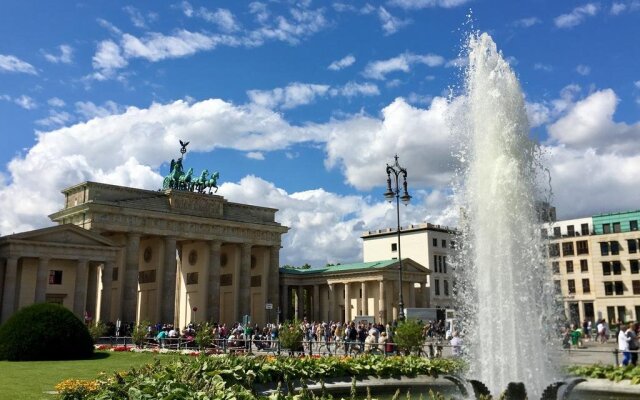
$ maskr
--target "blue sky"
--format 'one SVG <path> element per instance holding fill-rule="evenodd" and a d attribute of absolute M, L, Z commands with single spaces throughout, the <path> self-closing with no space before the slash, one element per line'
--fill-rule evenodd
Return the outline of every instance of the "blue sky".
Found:
<path fill-rule="evenodd" d="M 0 234 L 9 234 L 50 224 L 46 216 L 62 205 L 61 188 L 89 179 L 156 190 L 167 171 L 167 161 L 179 155 L 178 139 L 191 140 L 185 165 L 220 171 L 220 193 L 230 200 L 279 208 L 278 220 L 293 229 L 284 238 L 282 260 L 292 264 L 358 261 L 360 257 L 360 235 L 365 230 L 395 225 L 395 211 L 383 201 L 384 168 L 396 152 L 409 171 L 409 187 L 415 200 L 402 211 L 403 224 L 429 222 L 456 224 L 449 186 L 456 163 L 451 156 L 452 138 L 445 118 L 452 99 L 462 94 L 463 43 L 470 30 L 488 31 L 518 75 L 524 92 L 533 136 L 541 142 L 553 180 L 554 202 L 561 218 L 577 217 L 599 212 L 639 208 L 640 92 L 640 0 L 594 2 L 572 1 L 393 0 L 381 2 L 325 2 L 313 1 L 215 2 L 66 2 L 6 1 L 0 5 L 0 126 L 3 144 L 0 148 Z"/>

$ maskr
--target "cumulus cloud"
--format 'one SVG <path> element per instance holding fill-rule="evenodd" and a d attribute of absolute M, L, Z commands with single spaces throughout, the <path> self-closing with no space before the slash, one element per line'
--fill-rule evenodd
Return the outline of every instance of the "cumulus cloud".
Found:
<path fill-rule="evenodd" d="M 588 66 L 584 65 L 581 64 L 576 67 L 576 72 L 581 75 L 585 76 L 590 74 L 591 70 L 592 69 Z"/>
<path fill-rule="evenodd" d="M 59 53 L 58 55 L 53 54 L 44 52 L 44 56 L 46 60 L 52 63 L 59 63 L 70 64 L 73 60 L 73 48 L 67 44 L 63 44 L 59 46 L 58 45 Z"/>
<path fill-rule="evenodd" d="M 379 95 L 379 90 L 376 84 L 368 83 L 363 83 L 349 82 L 342 86 L 331 87 L 330 85 L 305 83 L 294 82 L 283 88 L 277 88 L 270 90 L 251 90 L 247 91 L 247 95 L 253 104 L 272 109 L 278 108 L 285 109 L 291 109 L 296 107 L 313 103 L 317 98 L 329 96 L 333 97 L 338 96 L 350 97 Z"/>
<path fill-rule="evenodd" d="M 0 96 L 0 100 L 11 102 L 27 110 L 32 110 L 37 108 L 37 104 L 34 99 L 26 95 L 22 95 L 18 97 L 13 97 L 5 94 Z"/>
<path fill-rule="evenodd" d="M 145 29 L 147 28 L 147 21 L 151 22 L 155 21 L 159 16 L 155 13 L 148 13 L 146 16 L 136 8 L 132 6 L 124 6 L 123 9 L 130 19 L 133 25 L 138 28 Z"/>
<path fill-rule="evenodd" d="M 263 153 L 261 152 L 248 152 L 246 155 L 247 158 L 255 160 L 265 160 L 265 157 Z"/>
<path fill-rule="evenodd" d="M 329 70 L 336 71 L 343 69 L 350 66 L 355 63 L 356 59 L 353 55 L 350 54 L 339 60 L 333 61 L 328 67 Z"/>
<path fill-rule="evenodd" d="M 524 18 L 514 21 L 511 25 L 515 27 L 528 28 L 542 22 L 539 18 L 535 17 L 527 17 L 529 18 Z"/>
<path fill-rule="evenodd" d="M 95 54 L 92 61 L 93 67 L 97 71 L 94 77 L 98 80 L 103 80 L 108 79 L 114 75 L 114 71 L 128 65 L 128 61 L 123 56 L 120 47 L 116 43 L 111 40 L 106 40 L 99 43 Z"/>
<path fill-rule="evenodd" d="M 50 98 L 47 102 L 49 106 L 54 107 L 64 107 L 66 104 L 63 100 L 57 97 L 52 97 L 54 98 Z"/>
<path fill-rule="evenodd" d="M 623 3 L 618 3 L 614 2 L 611 6 L 610 10 L 610 14 L 615 15 L 621 14 L 623 12 L 627 9 L 627 5 Z"/>
<path fill-rule="evenodd" d="M 12 55 L 4 55 L 0 54 L 0 72 L 14 72 L 31 74 L 33 75 L 37 75 L 36 69 L 30 64 Z"/>
<path fill-rule="evenodd" d="M 434 7 L 451 8 L 459 6 L 465 4 L 471 0 L 391 0 L 388 4 L 410 10 L 415 9 L 433 8 Z"/>
<path fill-rule="evenodd" d="M 379 7 L 378 12 L 378 17 L 382 25 L 382 28 L 385 34 L 386 35 L 390 35 L 396 32 L 402 28 L 412 23 L 412 19 L 402 19 L 394 16 L 390 13 L 383 7 Z"/>
<path fill-rule="evenodd" d="M 589 3 L 575 8 L 569 13 L 560 15 L 553 20 L 557 28 L 571 28 L 576 26 L 584 22 L 586 18 L 594 16 L 598 13 L 599 9 L 599 5 L 595 3 Z"/>
<path fill-rule="evenodd" d="M 364 76 L 368 78 L 381 80 L 385 79 L 386 75 L 393 72 L 400 71 L 406 73 L 410 71 L 413 65 L 418 64 L 423 64 L 431 67 L 442 66 L 445 62 L 444 57 L 433 54 L 418 55 L 408 52 L 389 59 L 374 61 L 367 64 L 363 73 Z"/>

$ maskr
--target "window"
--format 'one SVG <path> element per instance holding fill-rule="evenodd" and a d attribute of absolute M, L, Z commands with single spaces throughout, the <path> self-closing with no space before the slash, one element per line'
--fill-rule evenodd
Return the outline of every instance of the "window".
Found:
<path fill-rule="evenodd" d="M 436 296 L 439 296 L 440 294 L 440 290 L 439 281 L 438 279 L 434 279 L 434 291 Z"/>
<path fill-rule="evenodd" d="M 613 275 L 621 275 L 622 271 L 621 270 L 621 262 L 619 261 L 613 261 L 612 264 Z"/>
<path fill-rule="evenodd" d="M 552 261 L 552 270 L 554 274 L 559 274 L 560 272 L 559 263 L 558 261 L 554 261 L 553 263 Z"/>
<path fill-rule="evenodd" d="M 577 255 L 585 254 L 589 254 L 588 246 L 588 242 L 587 240 L 583 240 L 581 241 L 577 241 L 576 244 Z"/>
<path fill-rule="evenodd" d="M 143 271 L 139 271 L 138 276 L 138 280 L 140 284 L 148 283 L 152 283 L 156 281 L 156 271 L 154 270 L 147 270 Z"/>
<path fill-rule="evenodd" d="M 589 228 L 588 223 L 584 223 L 586 224 L 581 224 L 581 233 L 583 236 L 588 235 L 589 235 Z"/>
<path fill-rule="evenodd" d="M 261 287 L 262 282 L 261 275 L 253 275 L 255 276 L 251 276 L 251 278 L 250 283 L 251 287 Z M 360 293 L 360 298 L 362 298 L 362 293 Z"/>
<path fill-rule="evenodd" d="M 569 273 L 573 273 L 574 271 L 573 261 L 569 261 L 571 260 L 567 261 L 566 262 L 566 271 L 569 275 Z"/>
<path fill-rule="evenodd" d="M 568 236 L 575 236 L 575 232 L 574 225 L 568 225 L 567 228 L 567 232 Z"/>
<path fill-rule="evenodd" d="M 561 235 L 561 229 L 558 225 L 558 227 L 554 227 L 553 229 L 553 233 L 554 237 L 560 237 Z"/>
<path fill-rule="evenodd" d="M 584 259 L 582 260 L 580 260 L 581 273 L 582 272 L 588 272 L 588 260 Z"/>
<path fill-rule="evenodd" d="M 620 222 L 617 222 L 613 223 L 613 232 L 616 233 L 620 233 L 621 231 L 621 226 Z"/>
<path fill-rule="evenodd" d="M 622 281 L 616 281 L 614 282 L 614 286 L 615 294 L 618 295 L 623 295 L 624 293 L 624 286 Z"/>
<path fill-rule="evenodd" d="M 114 281 L 114 282 L 118 280 L 119 269 L 118 267 L 114 267 L 112 273 L 112 281 Z"/>
<path fill-rule="evenodd" d="M 233 282 L 233 278 L 232 274 L 221 274 L 220 277 L 220 286 L 232 286 Z"/>
<path fill-rule="evenodd" d="M 613 294 L 613 282 L 604 282 L 605 295 L 608 296 L 614 295 Z"/>
<path fill-rule="evenodd" d="M 566 242 L 562 243 L 562 248 L 563 256 L 570 256 L 574 255 L 574 249 L 573 242 Z"/>
<path fill-rule="evenodd" d="M 610 250 L 612 255 L 618 255 L 619 253 L 619 243 L 616 241 L 611 241 L 610 244 Z"/>
<path fill-rule="evenodd" d="M 637 260 L 630 260 L 630 270 L 631 274 L 638 274 L 639 272 L 639 261 Z"/>
<path fill-rule="evenodd" d="M 432 241 L 433 247 L 437 247 L 438 241 L 436 238 L 433 238 Z"/>
<path fill-rule="evenodd" d="M 561 281 L 557 280 L 554 280 L 554 285 L 555 293 L 558 295 L 562 294 L 561 293 Z"/>
<path fill-rule="evenodd" d="M 604 256 L 609 255 L 609 243 L 607 242 L 600 242 L 601 251 L 601 255 Z"/>
<path fill-rule="evenodd" d="M 640 280 L 633 280 L 632 282 L 632 286 L 633 294 L 636 295 L 640 294 Z"/>
<path fill-rule="evenodd" d="M 190 272 L 192 273 L 187 273 L 186 278 L 186 285 L 190 285 L 197 284 L 198 282 L 198 272 Z"/>
<path fill-rule="evenodd" d="M 392 252 L 396 252 L 397 250 L 397 243 L 392 243 L 391 246 L 391 250 Z"/>
<path fill-rule="evenodd" d="M 49 273 L 49 284 L 56 285 L 61 285 L 62 283 L 62 272 L 64 271 L 58 270 L 50 270 Z"/>
<path fill-rule="evenodd" d="M 449 289 L 448 282 L 449 281 L 445 280 L 443 282 L 444 295 L 447 296 L 449 296 Z"/>
<path fill-rule="evenodd" d="M 631 220 L 629 223 L 631 232 L 632 231 L 637 231 L 638 229 L 638 221 L 636 220 Z"/>
<path fill-rule="evenodd" d="M 566 282 L 568 282 L 568 293 L 571 294 L 575 294 L 576 292 L 575 284 L 575 280 L 571 279 L 570 279 Z"/>
<path fill-rule="evenodd" d="M 552 243 L 550 244 L 549 245 L 549 256 L 552 257 L 559 257 L 560 255 L 559 243 Z"/>
<path fill-rule="evenodd" d="M 582 279 L 582 283 L 583 293 L 590 293 L 590 283 L 589 279 Z"/>
<path fill-rule="evenodd" d="M 602 224 L 602 229 L 604 234 L 612 233 L 611 232 L 611 228 L 610 224 Z"/>
<path fill-rule="evenodd" d="M 603 274 L 604 275 L 611 275 L 611 263 L 609 262 L 602 262 Z"/>
<path fill-rule="evenodd" d="M 441 242 L 442 247 L 446 249 L 447 245 L 446 244 L 446 240 L 443 239 Z"/>
<path fill-rule="evenodd" d="M 451 240 L 450 243 L 450 247 L 451 249 L 455 249 L 456 248 L 456 244 L 455 241 Z"/>
<path fill-rule="evenodd" d="M 632 254 L 633 253 L 637 253 L 637 243 L 636 239 L 628 239 L 627 242 L 628 253 Z"/>
<path fill-rule="evenodd" d="M 442 257 L 443 263 L 443 273 L 447 274 L 447 269 L 446 256 L 444 256 Z"/>
<path fill-rule="evenodd" d="M 439 269 L 438 260 L 438 256 L 436 255 L 433 256 L 434 260 L 434 266 L 435 272 L 440 272 Z"/>

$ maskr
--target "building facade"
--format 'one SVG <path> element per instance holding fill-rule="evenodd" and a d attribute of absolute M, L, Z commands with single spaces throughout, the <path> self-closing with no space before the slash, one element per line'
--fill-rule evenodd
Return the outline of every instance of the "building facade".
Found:
<path fill-rule="evenodd" d="M 428 301 L 424 307 L 443 308 L 453 308 L 454 304 L 453 293 L 453 284 L 454 280 L 453 271 L 449 263 L 455 250 L 456 240 L 456 230 L 445 226 L 426 223 L 401 228 L 400 235 L 401 239 L 400 248 L 403 259 L 409 258 L 426 267 L 430 272 L 426 277 L 427 295 Z M 366 262 L 378 260 L 398 258 L 398 238 L 397 229 L 389 228 L 365 232 L 362 237 L 363 241 L 363 261 Z"/>
<path fill-rule="evenodd" d="M 143 321 L 173 323 L 181 327 L 192 321 L 237 321 L 249 314 L 256 323 L 265 323 L 267 318 L 264 305 L 279 300 L 279 256 L 281 237 L 288 229 L 275 221 L 275 209 L 228 202 L 222 196 L 171 189 L 152 191 L 91 182 L 86 182 L 63 190 L 65 207 L 50 216 L 58 226 L 0 238 L 2 322 L 18 309 L 35 302 L 48 301 L 60 303 L 73 310 L 79 317 L 107 321 Z"/>
<path fill-rule="evenodd" d="M 605 318 L 609 323 L 640 320 L 640 273 L 638 265 L 640 259 L 638 222 L 640 221 L 640 211 L 632 211 L 597 215 L 585 218 L 560 221 L 546 225 L 542 232 L 543 236 L 549 236 L 549 257 L 556 290 L 562 298 L 568 320 L 576 324 L 586 320 L 596 321 Z"/>
<path fill-rule="evenodd" d="M 282 303 L 285 307 L 281 310 L 283 319 L 298 318 L 319 321 L 352 321 L 358 316 L 371 316 L 383 324 L 397 319 L 399 310 L 398 305 L 400 286 L 402 290 L 404 307 L 427 307 L 428 303 L 427 276 L 431 273 L 428 269 L 409 258 L 403 258 L 403 277 L 401 286 L 398 275 L 399 261 L 396 259 L 328 266 L 324 268 L 306 270 L 285 268 L 280 268 Z"/>

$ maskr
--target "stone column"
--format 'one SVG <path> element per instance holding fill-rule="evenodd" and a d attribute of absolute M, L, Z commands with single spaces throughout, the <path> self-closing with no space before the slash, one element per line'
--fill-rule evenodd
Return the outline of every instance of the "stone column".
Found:
<path fill-rule="evenodd" d="M 205 293 L 205 298 L 207 304 L 205 318 L 208 320 L 215 322 L 220 322 L 220 275 L 221 267 L 220 262 L 222 241 L 214 240 L 208 243 L 209 252 L 208 275 L 206 276 Z"/>
<path fill-rule="evenodd" d="M 289 319 L 289 289 L 288 285 L 284 284 L 282 285 L 281 298 L 280 308 L 281 314 L 281 322 L 285 321 Z"/>
<path fill-rule="evenodd" d="M 414 282 L 410 281 L 408 283 L 408 303 L 407 307 L 415 307 L 415 287 Z"/>
<path fill-rule="evenodd" d="M 278 305 L 280 296 L 279 291 L 279 255 L 280 245 L 270 247 L 269 270 L 269 281 L 266 290 L 267 294 L 267 300 L 271 300 L 274 305 L 274 312 L 276 312 L 279 305 L 282 309 L 284 306 L 284 304 Z"/>
<path fill-rule="evenodd" d="M 175 311 L 176 305 L 176 285 L 177 263 L 176 251 L 177 249 L 177 240 L 175 236 L 166 236 L 164 239 L 164 248 L 162 264 L 162 270 L 163 276 L 156 276 L 157 287 L 162 286 L 163 297 L 159 306 L 161 309 L 161 318 L 159 322 L 176 324 L 177 320 Z"/>
<path fill-rule="evenodd" d="M 384 280 L 380 280 L 379 282 L 378 305 L 378 311 L 379 315 L 376 317 L 380 318 L 380 322 L 384 324 L 386 323 L 386 306 L 384 286 Z"/>
<path fill-rule="evenodd" d="M 429 303 L 429 290 L 427 285 L 424 281 L 422 284 L 421 282 L 422 292 L 422 307 L 428 308 L 430 306 Z"/>
<path fill-rule="evenodd" d="M 251 301 L 250 297 L 251 293 L 250 289 L 251 271 L 250 267 L 251 265 L 251 250 L 252 246 L 251 243 L 241 243 L 240 268 L 240 273 L 238 277 L 239 285 L 239 313 L 237 317 L 238 321 L 241 321 L 243 316 L 251 314 Z"/>
<path fill-rule="evenodd" d="M 91 323 L 95 322 L 97 315 L 97 305 L 98 283 L 98 266 L 94 263 L 89 263 L 88 268 L 88 282 L 86 292 L 87 293 L 86 300 L 86 304 L 85 309 L 87 313 L 91 318 Z"/>
<path fill-rule="evenodd" d="M 350 299 L 350 284 L 345 282 L 344 287 L 344 317 L 345 323 L 349 323 L 351 315 L 350 310 L 351 306 Z"/>
<path fill-rule="evenodd" d="M 304 310 L 303 291 L 303 287 L 299 285 L 296 289 L 296 297 L 295 318 L 297 319 L 301 319 L 304 314 Z"/>
<path fill-rule="evenodd" d="M 4 280 L 4 286 L 2 304 L 2 311 L 1 320 L 3 324 L 16 310 L 17 281 L 17 273 L 18 257 L 9 257 L 6 261 Z"/>
<path fill-rule="evenodd" d="M 114 261 L 106 261 L 103 265 L 101 280 L 102 286 L 101 296 L 100 311 L 100 320 L 104 322 L 109 322 L 111 319 L 112 288 L 112 282 L 114 265 Z"/>
<path fill-rule="evenodd" d="M 123 280 L 122 285 L 123 290 L 122 299 L 122 310 L 123 322 L 127 323 L 136 321 L 137 310 L 138 290 L 139 253 L 140 238 L 140 234 L 136 233 L 128 233 L 126 236 L 126 241 L 125 270 L 122 277 Z"/>
<path fill-rule="evenodd" d="M 35 294 L 34 303 L 40 303 L 45 302 L 46 298 L 46 291 L 47 287 L 49 270 L 48 268 L 49 262 L 49 258 L 44 257 L 40 257 L 39 260 L 37 269 Z"/>
<path fill-rule="evenodd" d="M 311 313 L 310 314 L 310 318 L 317 321 L 322 319 L 320 316 L 320 301 L 319 286 L 320 285 L 317 284 L 313 285 L 313 309 Z"/>
<path fill-rule="evenodd" d="M 362 294 L 361 303 L 361 310 L 362 314 L 360 315 L 368 315 L 368 308 L 367 289 L 366 291 L 367 286 L 367 282 L 365 281 L 361 283 L 361 290 Z"/>
<path fill-rule="evenodd" d="M 328 284 L 328 291 L 329 295 L 328 304 L 328 322 L 332 320 L 336 320 L 337 315 L 335 312 L 335 299 L 334 284 Z"/>
<path fill-rule="evenodd" d="M 88 261 L 85 259 L 81 259 L 77 261 L 75 285 L 74 293 L 73 310 L 74 314 L 84 322 L 84 317 L 86 309 L 87 286 L 88 278 Z"/>

